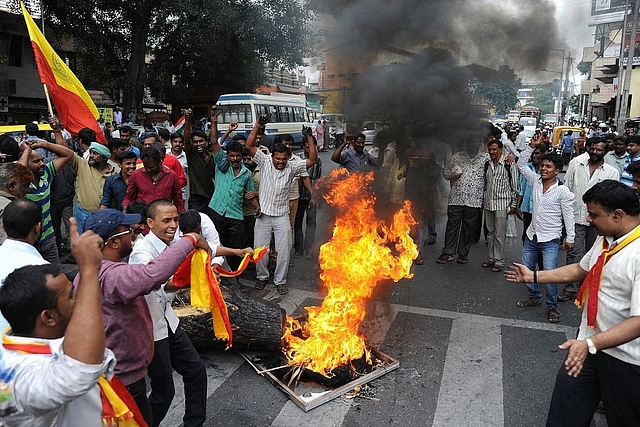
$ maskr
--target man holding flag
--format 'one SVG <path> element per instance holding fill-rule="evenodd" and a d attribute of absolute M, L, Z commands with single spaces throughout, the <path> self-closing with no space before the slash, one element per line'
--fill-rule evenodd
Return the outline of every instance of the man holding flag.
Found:
<path fill-rule="evenodd" d="M 576 305 L 584 308 L 578 338 L 567 341 L 558 347 L 569 352 L 557 375 L 546 426 L 589 426 L 598 403 L 603 400 L 608 425 L 636 425 L 640 419 L 640 390 L 637 385 L 640 380 L 640 282 L 640 201 L 632 189 L 617 181 L 605 180 L 590 188 L 582 197 L 587 206 L 589 224 L 596 229 L 599 236 L 591 249 L 579 263 L 570 264 L 553 270 L 532 271 L 518 262 L 506 275 L 507 281 L 522 283 L 565 283 L 584 280 L 576 300 Z"/>

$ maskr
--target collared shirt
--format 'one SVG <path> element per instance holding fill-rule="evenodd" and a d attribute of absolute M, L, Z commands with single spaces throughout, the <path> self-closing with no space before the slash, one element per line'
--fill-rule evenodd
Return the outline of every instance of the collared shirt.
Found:
<path fill-rule="evenodd" d="M 630 187 L 633 185 L 633 179 L 632 175 L 627 172 L 626 169 L 630 164 L 631 162 L 640 161 L 640 153 L 633 158 L 632 159 L 630 155 L 626 158 L 624 166 L 624 169 L 620 176 L 620 182 L 621 182 Z"/>
<path fill-rule="evenodd" d="M 164 199 L 172 201 L 176 206 L 179 213 L 184 212 L 184 201 L 182 197 L 181 187 L 175 172 L 163 166 L 157 180 L 154 182 L 144 168 L 135 170 L 130 177 L 125 196 L 121 206 L 125 208 L 130 204 L 139 201 L 141 201 L 147 205 L 153 201 L 159 199 Z"/>
<path fill-rule="evenodd" d="M 524 150 L 527 144 L 526 135 L 524 131 L 523 131 L 518 134 L 518 135 L 514 144 L 516 149 L 520 150 L 520 151 Z"/>
<path fill-rule="evenodd" d="M 127 189 L 127 183 L 122 176 L 122 172 L 107 178 L 104 183 L 102 199 L 100 203 L 102 206 L 106 206 L 110 208 L 114 208 L 122 212 L 122 205 Z"/>
<path fill-rule="evenodd" d="M 0 348 L 0 375 L 4 377 L 13 370 L 15 374 L 13 384 L 14 396 L 17 412 L 3 418 L 5 425 L 21 427 L 46 426 L 72 426 L 103 427 L 101 391 L 97 381 L 103 373 L 112 378 L 116 361 L 112 352 L 106 348 L 101 364 L 87 364 L 76 360 L 64 353 L 63 338 L 51 340 L 15 336 L 8 334 L 7 338 L 14 342 L 27 345 L 32 344 L 49 345 L 52 354 L 30 354 Z"/>
<path fill-rule="evenodd" d="M 542 178 L 526 165 L 534 149 L 530 145 L 522 153 L 517 165 L 521 173 L 532 187 L 533 205 L 532 222 L 526 231 L 527 237 L 532 241 L 535 235 L 539 243 L 547 242 L 561 238 L 563 219 L 566 226 L 567 236 L 566 240 L 569 244 L 574 242 L 575 234 L 573 208 L 574 194 L 564 185 L 559 185 L 558 180 L 544 192 Z"/>
<path fill-rule="evenodd" d="M 626 153 L 621 157 L 617 156 L 613 150 L 604 155 L 604 161 L 608 164 L 616 168 L 621 176 L 624 172 L 626 165 L 627 160 L 630 156 Z"/>
<path fill-rule="evenodd" d="M 245 217 L 253 215 L 257 212 L 256 208 L 252 205 L 251 200 L 244 199 L 243 204 L 243 214 Z M 259 191 L 260 183 L 260 169 L 257 165 L 252 173 L 252 177 L 254 185 L 255 191 Z M 317 161 L 320 161 L 319 157 Z"/>
<path fill-rule="evenodd" d="M 583 225 L 590 225 L 587 221 L 587 209 L 586 204 L 582 201 L 582 197 L 586 191 L 599 182 L 610 179 L 619 180 L 619 173 L 615 168 L 603 162 L 603 164 L 590 175 L 589 162 L 589 155 L 585 156 L 581 155 L 573 159 L 569 164 L 565 177 L 565 184 L 574 195 L 574 209 L 575 223 Z"/>
<path fill-rule="evenodd" d="M 469 158 L 467 151 L 460 151 L 452 155 L 449 161 L 449 167 L 443 169 L 443 174 L 446 179 L 450 180 L 452 169 L 460 168 L 462 175 L 458 179 L 451 181 L 451 187 L 449 195 L 449 205 L 456 206 L 464 206 L 476 208 L 481 208 L 483 203 L 484 181 L 483 175 L 485 162 L 490 158 L 486 152 L 478 152 L 474 158 Z"/>
<path fill-rule="evenodd" d="M 103 174 L 94 167 L 90 166 L 86 161 L 75 153 L 70 163 L 72 168 L 77 175 L 76 184 L 76 192 L 79 206 L 90 213 L 99 210 L 100 204 L 102 199 L 104 184 L 107 177 L 117 173 L 112 166 Z"/>
<path fill-rule="evenodd" d="M 221 245 L 218 232 L 213 222 L 209 216 L 203 213 L 199 213 L 201 220 L 201 229 L 199 234 L 207 241 L 214 255 L 217 251 L 217 248 Z M 222 266 L 225 261 L 225 257 L 212 255 L 212 265 L 216 264 L 217 265 Z M 183 235 L 182 231 L 178 228 L 175 235 L 174 243 L 184 236 Z"/>
<path fill-rule="evenodd" d="M 188 164 L 185 152 L 184 153 L 184 149 L 180 154 L 176 156 L 176 155 L 172 153 L 176 159 L 177 159 L 181 166 L 185 177 L 187 181 L 187 185 L 183 186 L 182 189 L 183 200 L 184 200 L 186 206 L 189 196 L 189 185 L 188 168 Z"/>
<path fill-rule="evenodd" d="M 168 338 L 168 326 L 174 333 L 179 325 L 179 320 L 171 307 L 171 303 L 176 293 L 172 292 L 168 293 L 164 291 L 164 283 L 159 288 L 145 296 L 151 316 L 153 324 L 154 340 L 158 341 L 162 339 Z M 129 264 L 147 264 L 166 250 L 169 246 L 161 240 L 151 231 L 142 239 L 137 239 L 129 259 Z"/>
<path fill-rule="evenodd" d="M 599 333 L 610 329 L 633 316 L 640 316 L 640 239 L 636 239 L 620 251 L 609 258 L 602 271 L 599 294 L 595 329 L 587 327 L 587 311 L 586 306 L 583 310 L 578 339 L 585 339 Z M 618 346 L 601 350 L 611 356 L 630 364 L 640 365 L 640 339 L 635 339 Z M 593 267 L 602 250 L 602 236 L 598 236 L 592 247 L 580 262 L 581 268 L 587 271 Z M 610 247 L 620 242 L 634 230 L 614 241 L 612 236 L 606 237 Z"/>
<path fill-rule="evenodd" d="M 181 187 L 187 186 L 187 179 L 181 163 L 176 157 L 171 154 L 167 153 L 164 158 L 162 165 L 167 168 L 175 172 L 178 178 Z M 136 162 L 136 169 L 141 169 L 144 167 L 143 162 L 140 158 Z"/>
<path fill-rule="evenodd" d="M 54 233 L 50 210 L 51 198 L 51 184 L 53 179 L 57 173 L 54 163 L 51 162 L 44 165 L 44 175 L 40 177 L 37 187 L 31 182 L 29 185 L 29 191 L 24 197 L 35 202 L 41 207 L 43 217 L 42 232 L 40 238 L 39 243 L 54 237 Z"/>
<path fill-rule="evenodd" d="M 125 385 L 129 385 L 145 377 L 154 353 L 153 325 L 145 297 L 149 293 L 158 288 L 169 279 L 183 260 L 190 254 L 194 247 L 190 239 L 183 239 L 173 245 L 162 254 L 145 265 L 111 261 L 103 259 L 99 275 L 103 314 L 106 334 L 106 346 L 112 350 L 118 361 L 114 371 Z M 77 287 L 79 277 L 77 275 L 73 285 Z"/>
<path fill-rule="evenodd" d="M 209 156 L 208 161 L 205 161 L 193 147 L 185 152 L 188 164 L 189 188 L 189 193 L 191 196 L 196 195 L 210 199 L 214 192 L 214 185 L 215 165 L 212 153 L 208 152 Z"/>
<path fill-rule="evenodd" d="M 289 161 L 283 170 L 276 169 L 270 156 L 266 155 L 257 149 L 254 158 L 254 162 L 260 166 L 261 176 L 261 184 L 259 190 L 259 198 L 262 213 L 272 216 L 278 216 L 289 215 L 289 201 L 290 187 L 295 175 L 306 170 L 306 160 L 293 161 Z"/>
<path fill-rule="evenodd" d="M 573 136 L 568 135 L 564 137 L 563 138 L 560 144 L 560 149 L 561 149 L 563 153 L 571 153 L 575 139 Z"/>
<path fill-rule="evenodd" d="M 531 184 L 527 180 L 521 172 L 518 181 L 517 195 L 522 197 L 522 200 L 520 208 L 522 212 L 533 213 L 533 197 Z M 527 167 L 534 172 L 539 175 L 535 170 L 535 166 L 531 162 L 527 163 Z"/>
<path fill-rule="evenodd" d="M 230 165 L 224 172 L 219 169 L 216 174 L 216 183 L 214 193 L 208 206 L 222 216 L 232 219 L 244 220 L 243 209 L 244 194 L 248 191 L 254 191 L 253 179 L 251 173 L 241 161 L 240 168 L 240 172 L 236 176 L 234 170 Z M 223 150 L 219 150 L 214 156 L 214 162 L 219 166 L 226 154 Z"/>
<path fill-rule="evenodd" d="M 353 149 L 348 148 L 350 149 L 345 149 L 341 152 L 340 157 L 338 163 L 347 169 L 350 173 L 368 167 L 368 166 L 377 167 L 377 159 L 371 154 L 365 151 L 359 154 Z"/>
<path fill-rule="evenodd" d="M 509 172 L 507 169 L 504 158 L 501 158 L 496 165 L 489 158 L 485 174 L 484 210 L 495 211 L 505 210 L 510 207 L 515 207 L 516 203 L 516 192 L 518 181 L 518 169 L 511 164 Z"/>
<path fill-rule="evenodd" d="M 35 247 L 27 243 L 11 239 L 7 239 L 0 247 L 0 272 L 0 287 L 7 276 L 15 270 L 22 267 L 30 265 L 39 265 L 48 264 L 48 261 L 44 260 Z M 9 324 L 0 312 L 0 334 Z"/>

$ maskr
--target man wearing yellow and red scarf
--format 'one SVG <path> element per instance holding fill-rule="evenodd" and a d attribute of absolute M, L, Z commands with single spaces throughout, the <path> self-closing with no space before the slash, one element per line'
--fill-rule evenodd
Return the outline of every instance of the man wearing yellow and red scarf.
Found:
<path fill-rule="evenodd" d="M 12 328 L 3 333 L 0 354 L 0 415 L 5 426 L 85 426 L 89 427 L 118 426 L 143 427 L 147 425 L 132 398 L 122 383 L 112 375 L 116 361 L 113 354 L 105 345 L 105 332 L 98 275 L 101 265 L 103 238 L 91 232 L 78 236 L 75 219 L 71 218 L 70 231 L 72 251 L 79 268 L 79 282 L 77 290 L 57 266 L 49 264 L 23 267 L 10 274 L 0 289 L 0 309 Z"/>
<path fill-rule="evenodd" d="M 632 426 L 640 424 L 640 338 L 640 243 L 640 203 L 633 189 L 617 181 L 605 180 L 590 188 L 583 196 L 588 212 L 587 221 L 596 229 L 599 236 L 591 249 L 580 262 L 555 269 L 532 272 L 523 265 L 514 263 L 514 268 L 505 274 L 509 282 L 566 283 L 584 279 L 576 300 L 576 306 L 584 308 L 578 338 L 564 343 L 559 348 L 569 352 L 557 376 L 546 426 L 589 426 L 598 403 L 603 400 L 608 426 Z"/>

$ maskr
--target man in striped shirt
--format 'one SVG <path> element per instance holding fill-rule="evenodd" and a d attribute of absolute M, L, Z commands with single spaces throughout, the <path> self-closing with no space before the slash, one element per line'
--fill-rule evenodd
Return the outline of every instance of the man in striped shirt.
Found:
<path fill-rule="evenodd" d="M 51 183 L 58 171 L 71 161 L 74 155 L 73 151 L 63 145 L 55 144 L 43 141 L 39 141 L 29 146 L 25 146 L 25 150 L 31 150 L 28 159 L 28 166 L 34 176 L 29 187 L 29 193 L 24 197 L 35 202 L 41 207 L 43 216 L 42 233 L 39 240 L 35 246 L 45 260 L 53 264 L 58 264 L 59 260 L 50 209 L 51 199 Z M 37 149 L 40 148 L 45 149 L 57 156 L 50 162 L 45 164 L 41 154 Z M 52 119 L 51 125 L 56 136 L 62 138 L 60 125 L 57 119 Z"/>
<path fill-rule="evenodd" d="M 507 214 L 515 214 L 516 202 L 516 192 L 518 180 L 518 172 L 505 163 L 503 156 L 503 145 L 501 141 L 493 139 L 487 143 L 487 148 L 490 158 L 485 167 L 484 215 L 488 232 L 487 237 L 489 253 L 488 260 L 481 265 L 486 268 L 491 267 L 492 272 L 501 272 L 504 266 L 504 244 L 506 237 Z"/>
<path fill-rule="evenodd" d="M 272 231 L 275 238 L 275 248 L 278 253 L 276 268 L 274 274 L 274 283 L 278 291 L 282 295 L 288 292 L 286 285 L 291 247 L 291 228 L 289 218 L 289 197 L 291 184 L 296 174 L 304 172 L 317 162 L 317 152 L 310 128 L 303 127 L 303 135 L 309 143 L 309 157 L 305 160 L 289 161 L 290 153 L 289 149 L 282 144 L 276 144 L 270 158 L 256 147 L 256 137 L 261 126 L 265 126 L 271 116 L 261 116 L 255 124 L 247 141 L 246 146 L 261 171 L 261 184 L 259 188 L 260 214 L 256 221 L 254 235 L 254 247 L 269 246 Z M 269 257 L 265 257 L 256 265 L 257 275 L 256 289 L 260 290 L 265 288 L 269 277 L 267 265 Z"/>

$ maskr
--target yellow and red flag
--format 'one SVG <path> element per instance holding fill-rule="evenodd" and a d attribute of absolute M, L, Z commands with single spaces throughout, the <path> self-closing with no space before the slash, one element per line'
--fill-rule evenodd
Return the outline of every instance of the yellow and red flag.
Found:
<path fill-rule="evenodd" d="M 76 135 L 83 128 L 91 128 L 96 134 L 97 142 L 107 144 L 105 136 L 98 124 L 99 113 L 93 101 L 79 80 L 53 49 L 35 23 L 21 1 L 21 6 L 31 41 L 41 82 L 46 84 L 60 119 L 67 130 Z"/>

